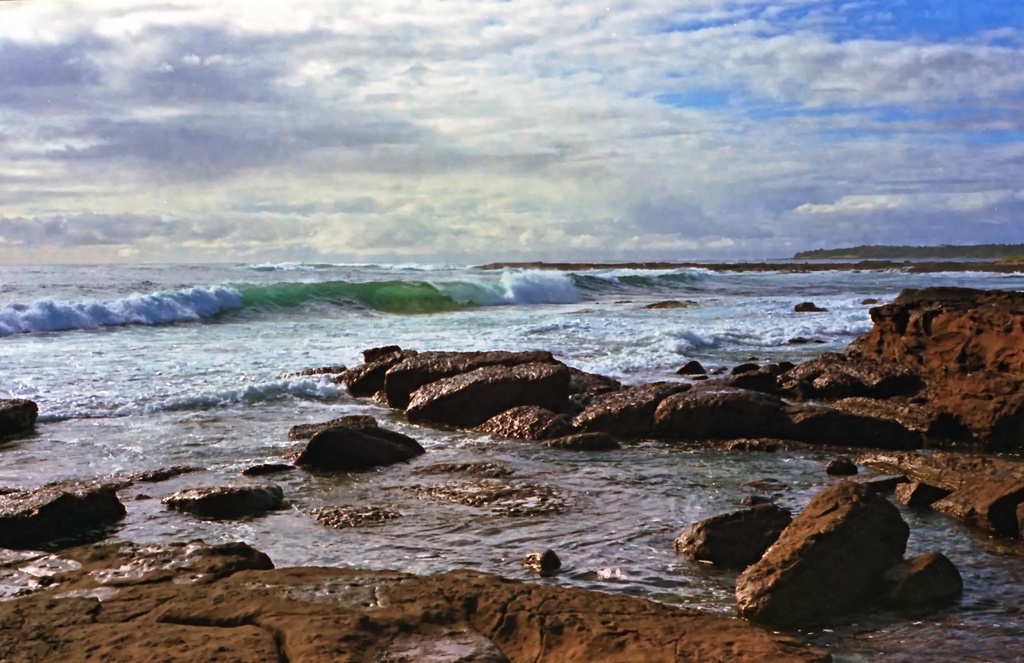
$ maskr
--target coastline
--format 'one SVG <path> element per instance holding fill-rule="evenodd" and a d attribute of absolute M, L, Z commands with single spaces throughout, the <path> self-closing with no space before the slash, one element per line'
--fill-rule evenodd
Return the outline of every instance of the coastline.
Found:
<path fill-rule="evenodd" d="M 830 271 L 871 271 L 898 270 L 910 273 L 969 272 L 1016 273 L 1024 271 L 1024 263 L 1010 263 L 991 261 L 918 261 L 862 260 L 854 262 L 741 262 L 737 263 L 701 262 L 497 262 L 474 266 L 481 270 L 522 269 L 570 271 L 612 269 L 655 270 L 692 269 L 705 269 L 718 272 L 767 272 L 804 273 Z"/>

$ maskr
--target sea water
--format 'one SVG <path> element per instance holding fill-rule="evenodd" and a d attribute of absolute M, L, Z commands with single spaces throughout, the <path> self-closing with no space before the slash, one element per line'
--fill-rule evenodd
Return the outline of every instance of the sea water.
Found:
<path fill-rule="evenodd" d="M 209 542 L 244 540 L 271 555 L 277 565 L 331 565 L 431 573 L 463 567 L 530 579 L 520 564 L 525 553 L 553 548 L 566 566 L 551 582 L 626 593 L 723 614 L 732 614 L 734 574 L 675 557 L 671 541 L 688 523 L 736 508 L 750 480 L 774 478 L 777 502 L 796 511 L 833 480 L 822 471 L 830 455 L 824 452 L 728 453 L 698 445 L 645 441 L 605 453 L 577 454 L 468 432 L 412 426 L 399 414 L 350 396 L 328 376 L 288 377 L 303 368 L 358 363 L 364 348 L 392 344 L 415 350 L 550 350 L 566 364 L 631 383 L 678 378 L 673 371 L 693 358 L 715 371 L 748 361 L 799 361 L 842 348 L 871 326 L 866 299 L 891 300 L 902 288 L 947 285 L 1024 289 L 1022 274 L 952 273 L 911 274 L 900 271 L 718 272 L 702 269 L 541 271 L 420 265 L 242 264 L 234 265 L 53 266 L 0 268 L 0 397 L 30 397 L 41 406 L 36 432 L 0 447 L 0 487 L 30 487 L 66 477 L 87 479 L 180 465 L 203 468 L 160 484 L 137 484 L 124 494 L 129 514 L 112 538 L 145 542 L 201 538 Z M 878 613 L 809 635 L 843 661 L 902 660 L 1013 661 L 1024 648 L 1024 557 L 1019 544 L 990 539 L 936 514 L 902 510 L 912 530 L 908 554 L 940 550 L 956 563 L 965 579 L 964 598 L 951 607 L 918 616 Z M 184 487 L 238 483 L 241 470 L 302 448 L 287 437 L 289 427 L 355 413 L 375 415 L 383 425 L 418 438 L 428 453 L 406 464 L 370 472 L 325 476 L 296 471 L 271 476 L 286 491 L 287 508 L 264 517 L 234 521 L 205 521 L 163 509 L 159 500 Z M 472 507 L 431 497 L 431 489 L 471 481 L 471 477 L 423 473 L 437 462 L 499 462 L 515 472 L 509 481 L 545 487 L 550 500 L 526 516 L 509 515 L 499 507 Z M 401 515 L 378 526 L 335 531 L 316 522 L 312 509 L 333 506 L 375 506 Z M 793 306 L 811 300 L 826 312 L 794 313 Z M 646 309 L 647 303 L 680 300 L 681 308 Z"/>

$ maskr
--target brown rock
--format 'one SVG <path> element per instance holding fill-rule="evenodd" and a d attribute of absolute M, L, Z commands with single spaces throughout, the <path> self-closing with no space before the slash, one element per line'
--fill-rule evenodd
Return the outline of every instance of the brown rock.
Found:
<path fill-rule="evenodd" d="M 923 442 L 921 435 L 910 431 L 895 421 L 853 414 L 832 408 L 807 406 L 791 406 L 785 409 L 789 415 L 791 423 L 790 436 L 794 439 L 805 442 L 850 447 L 861 447 L 887 449 L 916 449 L 921 447 Z"/>
<path fill-rule="evenodd" d="M 898 607 L 924 607 L 944 604 L 956 599 L 962 594 L 963 581 L 956 567 L 946 556 L 938 552 L 930 552 L 902 562 L 885 573 L 883 579 L 887 586 L 885 601 Z"/>
<path fill-rule="evenodd" d="M 676 374 L 683 375 L 706 375 L 707 371 L 699 361 L 691 360 L 676 371 Z"/>
<path fill-rule="evenodd" d="M 280 508 L 283 503 L 283 491 L 278 485 L 264 485 L 226 486 L 193 488 L 178 492 L 164 499 L 162 503 L 172 510 L 184 512 L 205 518 L 226 519 L 257 515 Z"/>
<path fill-rule="evenodd" d="M 351 506 L 317 507 L 311 510 L 311 514 L 322 524 L 333 529 L 343 529 L 381 525 L 389 521 L 401 517 L 400 513 L 379 507 L 349 505 Z"/>
<path fill-rule="evenodd" d="M 285 374 L 283 378 L 301 377 L 323 375 L 334 375 L 344 373 L 348 368 L 344 365 L 332 365 L 322 367 L 310 368 L 290 373 Z"/>
<path fill-rule="evenodd" d="M 935 502 L 930 506 L 935 510 L 957 519 L 970 525 L 984 529 L 1006 537 L 1019 537 L 1021 532 L 1017 516 L 1018 506 L 1024 502 L 1024 478 L 1011 476 L 999 478 L 991 478 L 975 481 Z"/>
<path fill-rule="evenodd" d="M 358 397 L 370 397 L 384 389 L 385 381 L 385 375 L 390 368 L 399 363 L 404 359 L 417 355 L 415 351 L 398 350 L 382 353 L 378 353 L 371 349 L 364 352 L 364 356 L 369 356 L 373 358 L 362 365 L 351 368 L 334 380 L 345 385 L 351 395 Z"/>
<path fill-rule="evenodd" d="M 622 386 L 619 381 L 609 377 L 579 370 L 573 367 L 569 367 L 570 376 L 569 395 L 587 397 L 619 390 Z"/>
<path fill-rule="evenodd" d="M 396 432 L 372 426 L 357 428 L 341 426 L 330 428 L 314 435 L 305 448 L 295 460 L 296 465 L 307 469 L 325 471 L 349 471 L 393 464 L 407 460 L 426 452 L 414 439 Z"/>
<path fill-rule="evenodd" d="M 616 439 L 607 433 L 599 432 L 590 432 L 569 435 L 545 441 L 543 446 L 574 451 L 602 451 L 620 449 L 621 445 Z"/>
<path fill-rule="evenodd" d="M 660 436 L 681 439 L 726 439 L 772 437 L 790 437 L 790 420 L 782 411 L 783 401 L 777 397 L 754 391 L 710 386 L 675 394 L 664 399 L 655 411 L 655 433 Z"/>
<path fill-rule="evenodd" d="M 59 482 L 46 485 L 38 489 L 12 492 L 0 496 L 0 547 L 18 549 L 43 549 L 64 547 L 79 541 L 99 539 L 110 526 L 122 519 L 126 512 L 113 486 L 76 482 Z"/>
<path fill-rule="evenodd" d="M 38 416 L 38 407 L 35 402 L 25 399 L 0 399 L 0 437 L 18 434 L 32 429 Z"/>
<path fill-rule="evenodd" d="M 823 308 L 818 306 L 812 302 L 803 302 L 794 306 L 794 312 L 827 312 L 828 309 Z"/>
<path fill-rule="evenodd" d="M 502 412 L 517 406 L 535 405 L 554 411 L 563 410 L 568 401 L 569 372 L 565 365 L 556 363 L 530 363 L 513 366 L 493 365 L 434 381 L 416 390 L 409 403 L 406 413 L 411 422 L 442 424 L 471 428 Z"/>
<path fill-rule="evenodd" d="M 373 416 L 367 415 L 346 415 L 322 423 L 302 424 L 291 427 L 288 434 L 289 440 L 295 440 L 310 439 L 316 434 L 332 427 L 345 426 L 357 428 L 378 426 L 378 422 Z"/>
<path fill-rule="evenodd" d="M 523 562 L 523 566 L 536 572 L 543 576 L 553 575 L 562 565 L 561 561 L 556 553 L 552 550 L 548 549 L 541 553 L 530 553 L 526 555 Z"/>
<path fill-rule="evenodd" d="M 742 569 L 757 561 L 776 540 L 785 527 L 791 523 L 792 517 L 788 510 L 768 502 L 751 508 L 720 515 L 695 523 L 682 532 L 675 540 L 674 547 L 677 553 L 692 559 L 730 568 Z"/>
<path fill-rule="evenodd" d="M 945 489 L 918 482 L 906 482 L 895 487 L 895 498 L 902 504 L 909 507 L 918 508 L 924 508 L 928 507 L 936 501 L 950 494 L 950 490 Z"/>
<path fill-rule="evenodd" d="M 779 377 L 780 386 L 784 393 L 794 398 L 834 400 L 851 397 L 865 397 L 883 399 L 901 395 L 913 395 L 923 387 L 922 379 L 912 370 L 895 364 L 866 358 L 854 359 L 848 356 L 834 353 L 826 353 L 799 365 Z"/>
<path fill-rule="evenodd" d="M 373 363 L 391 355 L 406 353 L 398 345 L 387 345 L 363 350 L 362 355 L 364 363 Z"/>
<path fill-rule="evenodd" d="M 515 352 L 501 351 L 477 352 L 449 352 L 437 351 L 420 353 L 414 356 L 407 356 L 399 363 L 388 369 L 385 380 L 384 389 L 388 404 L 393 408 L 404 409 L 408 408 L 412 394 L 422 387 L 443 379 L 471 372 L 484 367 L 510 367 L 536 363 L 557 364 L 550 352 L 542 351 Z M 514 405 L 529 403 L 515 403 Z"/>
<path fill-rule="evenodd" d="M 882 574 L 902 560 L 910 530 L 896 508 L 884 498 L 853 482 L 844 481 L 826 489 L 816 496 L 782 533 L 779 538 L 758 562 L 747 568 L 737 579 L 736 596 L 740 614 L 750 619 L 782 627 L 796 627 L 826 622 L 835 617 L 864 608 L 878 598 L 882 590 Z"/>
<path fill-rule="evenodd" d="M 827 474 L 834 476 L 850 476 L 858 474 L 859 470 L 856 464 L 852 461 L 846 458 L 837 458 L 830 461 L 826 466 L 825 470 Z"/>
<path fill-rule="evenodd" d="M 914 452 L 875 452 L 859 455 L 857 463 L 881 473 L 903 475 L 912 481 L 931 485 L 951 491 L 959 490 L 979 480 L 998 479 L 1008 477 L 1024 477 L 1024 465 L 1021 461 L 982 455 L 937 451 L 925 454 Z"/>
<path fill-rule="evenodd" d="M 497 438 L 531 440 L 543 440 L 556 438 L 574 433 L 576 429 L 565 415 L 555 413 L 537 405 L 527 405 L 512 408 L 492 417 L 476 428 L 479 432 L 492 435 Z"/>
<path fill-rule="evenodd" d="M 591 400 L 586 408 L 575 417 L 573 424 L 581 430 L 588 432 L 603 432 L 624 438 L 640 438 L 650 434 L 654 426 L 654 414 L 659 404 L 668 396 L 691 389 L 691 385 L 681 382 L 657 382 L 623 388 L 618 391 L 597 396 Z"/>
<path fill-rule="evenodd" d="M 265 463 L 248 467 L 240 473 L 245 476 L 262 476 L 282 472 L 295 470 L 296 469 L 293 465 L 282 463 Z"/>
<path fill-rule="evenodd" d="M 677 300 L 666 300 L 645 305 L 641 308 L 648 310 L 670 309 L 687 308 L 698 305 L 696 301 L 688 300 L 681 301 Z"/>
<path fill-rule="evenodd" d="M 160 559 L 131 557 L 120 547 L 68 550 L 68 558 L 82 568 L 55 576 L 54 582 L 28 596 L 0 603 L 0 659 L 16 663 L 94 660 L 141 663 L 160 659 L 184 663 L 276 661 L 311 663 L 415 662 L 460 660 L 493 663 L 508 661 L 633 663 L 675 663 L 679 661 L 715 661 L 796 663 L 829 661 L 829 655 L 798 640 L 736 619 L 677 608 L 621 594 L 609 594 L 572 587 L 522 583 L 471 571 L 455 571 L 425 578 L 397 572 L 323 568 L 259 569 L 260 560 L 194 543 Z M 135 567 L 151 569 L 115 585 L 102 581 Z"/>

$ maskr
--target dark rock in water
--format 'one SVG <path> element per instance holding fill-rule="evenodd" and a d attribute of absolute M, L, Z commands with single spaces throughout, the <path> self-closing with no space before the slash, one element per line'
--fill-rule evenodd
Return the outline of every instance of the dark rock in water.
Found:
<path fill-rule="evenodd" d="M 743 374 L 757 371 L 761 368 L 759 364 L 751 362 L 740 364 L 731 369 L 730 374 L 731 376 L 735 376 Z"/>
<path fill-rule="evenodd" d="M 374 426 L 366 426 L 358 428 L 340 426 L 329 428 L 314 435 L 296 459 L 295 464 L 306 469 L 324 471 L 348 471 L 388 465 L 408 460 L 425 452 L 418 442 L 403 434 Z"/>
<path fill-rule="evenodd" d="M 737 579 L 736 594 L 739 613 L 748 619 L 782 627 L 799 627 L 825 623 L 834 618 L 863 608 L 879 598 L 884 589 L 882 575 L 902 560 L 910 530 L 896 508 L 884 498 L 853 482 L 843 481 L 820 492 L 782 533 L 760 560 L 745 570 Z"/>
<path fill-rule="evenodd" d="M 585 372 L 573 367 L 569 367 L 570 377 L 569 394 L 572 396 L 583 396 L 587 397 L 619 390 L 622 386 L 619 381 L 609 377 L 597 374 Z"/>
<path fill-rule="evenodd" d="M 44 549 L 61 547 L 86 540 L 99 538 L 105 530 L 122 519 L 126 512 L 113 486 L 76 482 L 57 482 L 36 489 L 14 492 L 0 496 L 0 547 L 18 549 Z"/>
<path fill-rule="evenodd" d="M 781 390 L 779 385 L 778 376 L 781 372 L 778 364 L 771 364 L 759 367 L 755 370 L 746 370 L 732 375 L 726 380 L 725 384 L 730 387 L 755 391 L 771 394 L 778 394 Z"/>
<path fill-rule="evenodd" d="M 752 506 L 768 504 L 773 504 L 772 499 L 766 496 L 760 495 L 746 495 L 738 501 L 741 506 Z"/>
<path fill-rule="evenodd" d="M 413 395 L 406 412 L 410 422 L 444 424 L 467 428 L 477 426 L 494 416 L 514 407 L 526 405 L 536 405 L 552 411 L 564 410 L 568 400 L 569 370 L 563 363 L 529 363 L 511 366 L 493 365 L 432 382 L 418 389 Z"/>
<path fill-rule="evenodd" d="M 77 548 L 61 554 L 71 568 L 28 595 L 0 603 L 0 660 L 22 663 L 46 661 L 189 662 L 276 662 L 329 663 L 354 662 L 408 663 L 537 661 L 544 662 L 674 663 L 681 661 L 823 663 L 831 659 L 826 651 L 809 647 L 794 636 L 780 634 L 732 617 L 699 613 L 630 596 L 548 584 L 528 584 L 466 569 L 427 577 L 389 571 L 313 567 L 274 569 L 266 556 L 240 544 L 209 546 L 194 542 L 177 546 L 169 553 L 150 545 L 131 554 L 129 545 Z"/>
<path fill-rule="evenodd" d="M 385 381 L 385 376 L 388 370 L 406 358 L 418 354 L 414 351 L 396 350 L 398 351 L 377 354 L 367 350 L 374 359 L 363 364 L 350 369 L 340 376 L 335 381 L 345 385 L 351 395 L 359 397 L 370 397 L 384 389 Z"/>
<path fill-rule="evenodd" d="M 364 363 L 372 363 L 391 355 L 400 354 L 404 352 L 398 345 L 387 345 L 363 350 L 362 355 Z"/>
<path fill-rule="evenodd" d="M 511 367 L 529 364 L 561 364 L 555 361 L 550 352 L 544 351 L 511 352 L 505 351 L 473 352 L 448 352 L 437 351 L 420 353 L 414 356 L 407 357 L 387 371 L 384 388 L 388 404 L 393 408 L 404 409 L 409 407 L 413 393 L 422 387 L 446 378 L 468 373 L 486 367 Z M 514 403 L 508 406 L 523 404 L 545 404 L 526 401 L 521 403 Z M 560 406 L 547 409 L 560 410 Z"/>
<path fill-rule="evenodd" d="M 676 371 L 676 374 L 683 375 L 706 375 L 707 371 L 699 361 L 695 360 L 691 360 Z"/>
<path fill-rule="evenodd" d="M 532 517 L 563 512 L 566 507 L 565 503 L 557 489 L 552 485 L 519 481 L 508 481 L 487 478 L 475 481 L 459 482 L 449 482 L 435 485 L 414 487 L 419 497 L 457 503 L 476 508 L 484 509 L 500 515 L 514 517 Z"/>
<path fill-rule="evenodd" d="M 419 473 L 426 474 L 465 474 L 480 477 L 499 478 L 513 475 L 514 471 L 502 464 L 493 462 L 472 462 L 468 463 L 440 463 L 423 468 Z"/>
<path fill-rule="evenodd" d="M 845 355 L 833 353 L 825 353 L 813 359 L 798 365 L 780 377 L 779 382 L 784 393 L 791 398 L 808 400 L 812 399 L 835 400 L 850 397 L 865 397 L 883 399 L 903 395 L 912 395 L 920 391 L 923 386 L 921 378 L 912 371 L 893 362 L 855 360 Z"/>
<path fill-rule="evenodd" d="M 790 524 L 792 517 L 788 510 L 769 503 L 743 510 L 720 515 L 695 523 L 682 532 L 675 540 L 674 547 L 677 553 L 692 559 L 728 568 L 742 569 L 757 561 L 776 540 L 784 528 Z"/>
<path fill-rule="evenodd" d="M 793 311 L 796 312 L 827 312 L 828 309 L 823 308 L 818 306 L 812 302 L 802 302 L 796 305 L 795 304 Z"/>
<path fill-rule="evenodd" d="M 557 554 L 552 550 L 548 549 L 541 553 L 530 553 L 526 555 L 523 562 L 523 566 L 536 572 L 543 576 L 553 575 L 563 565 Z"/>
<path fill-rule="evenodd" d="M 378 507 L 349 505 L 351 506 L 321 507 L 314 508 L 311 512 L 318 522 L 326 526 L 336 529 L 342 529 L 380 525 L 400 517 L 400 513 Z"/>
<path fill-rule="evenodd" d="M 882 496 L 893 494 L 898 487 L 907 482 L 906 478 L 901 476 L 895 477 L 875 477 L 858 477 L 851 480 L 863 486 L 869 491 Z"/>
<path fill-rule="evenodd" d="M 900 450 L 921 448 L 923 441 L 921 435 L 909 430 L 895 421 L 854 414 L 832 408 L 809 406 L 790 406 L 785 409 L 789 415 L 792 426 L 789 436 L 797 440 L 810 443 L 852 447 L 888 449 Z"/>
<path fill-rule="evenodd" d="M 879 300 L 875 298 L 869 298 L 862 300 L 860 303 L 863 305 L 874 305 L 879 303 Z"/>
<path fill-rule="evenodd" d="M 127 477 L 130 482 L 159 483 L 184 474 L 202 471 L 204 468 L 194 466 L 176 465 L 170 467 L 150 470 L 132 474 Z"/>
<path fill-rule="evenodd" d="M 38 416 L 38 407 L 35 402 L 25 399 L 0 399 L 0 437 L 18 434 L 32 429 Z"/>
<path fill-rule="evenodd" d="M 573 422 L 576 427 L 586 432 L 603 432 L 623 438 L 638 438 L 650 435 L 654 427 L 654 415 L 659 404 L 669 396 L 689 390 L 692 386 L 684 382 L 657 382 L 628 387 L 615 392 L 596 396 L 589 403 L 587 407 L 574 418 Z"/>
<path fill-rule="evenodd" d="M 895 487 L 895 497 L 900 503 L 913 508 L 925 508 L 950 494 L 950 490 L 941 488 L 918 482 L 906 482 Z"/>
<path fill-rule="evenodd" d="M 956 567 L 946 556 L 938 552 L 930 552 L 902 562 L 885 573 L 883 579 L 886 585 L 885 601 L 891 605 L 903 608 L 913 608 L 937 606 L 948 603 L 958 598 L 962 594 L 963 581 Z"/>
<path fill-rule="evenodd" d="M 542 407 L 534 405 L 527 405 L 512 408 L 492 417 L 475 429 L 479 432 L 492 435 L 497 438 L 531 440 L 541 440 L 557 438 L 574 433 L 576 429 L 565 415 L 555 413 Z"/>
<path fill-rule="evenodd" d="M 283 503 L 283 491 L 278 485 L 248 485 L 244 486 L 228 486 L 193 488 L 178 492 L 164 499 L 162 503 L 170 509 L 187 513 L 206 518 L 225 519 L 256 515 L 272 510 L 279 509 Z"/>
<path fill-rule="evenodd" d="M 698 305 L 696 301 L 690 300 L 678 301 L 680 300 L 666 300 L 645 305 L 641 308 L 648 310 L 670 309 L 687 308 Z"/>
<path fill-rule="evenodd" d="M 933 510 L 943 513 L 967 524 L 987 530 L 1002 536 L 1016 538 L 1021 535 L 1017 513 L 1018 506 L 1024 503 L 1024 477 L 1008 476 L 975 481 L 935 502 L 930 506 Z"/>
<path fill-rule="evenodd" d="M 838 476 L 849 476 L 858 474 L 859 470 L 856 464 L 852 461 L 846 458 L 837 458 L 832 460 L 826 465 L 825 470 L 829 475 Z"/>
<path fill-rule="evenodd" d="M 685 439 L 726 439 L 772 437 L 788 438 L 791 426 L 789 419 L 782 411 L 783 401 L 775 396 L 754 391 L 712 386 L 699 388 L 670 396 L 660 403 L 655 413 L 655 434 L 668 438 Z"/>
<path fill-rule="evenodd" d="M 267 463 L 252 466 L 242 471 L 243 476 L 263 476 L 269 474 L 295 470 L 295 466 L 289 464 L 279 463 Z"/>
<path fill-rule="evenodd" d="M 285 374 L 283 378 L 303 377 L 323 375 L 333 375 L 345 373 L 348 368 L 344 365 L 333 365 L 329 366 L 305 369 L 295 372 Z"/>
<path fill-rule="evenodd" d="M 374 427 L 378 426 L 378 422 L 373 416 L 367 415 L 345 415 L 323 423 L 305 424 L 293 426 L 289 431 L 288 436 L 290 440 L 299 440 L 312 438 L 316 434 L 331 427 L 345 426 L 358 428 L 367 427 Z"/>
<path fill-rule="evenodd" d="M 746 482 L 740 486 L 770 492 L 781 492 L 789 490 L 789 486 L 774 478 L 767 477 Z"/>
<path fill-rule="evenodd" d="M 812 339 L 807 338 L 805 337 L 800 336 L 791 338 L 787 342 L 787 344 L 796 345 L 800 345 L 805 344 L 812 343 Z"/>
<path fill-rule="evenodd" d="M 620 443 L 609 434 L 601 432 L 589 432 L 569 435 L 546 441 L 542 444 L 548 447 L 576 451 L 598 451 L 613 450 L 621 448 Z"/>

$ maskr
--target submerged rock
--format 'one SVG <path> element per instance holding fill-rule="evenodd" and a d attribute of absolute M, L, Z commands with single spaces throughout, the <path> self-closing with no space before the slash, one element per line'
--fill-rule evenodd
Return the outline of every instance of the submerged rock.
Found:
<path fill-rule="evenodd" d="M 62 547 L 86 540 L 101 538 L 105 531 L 124 517 L 126 510 L 118 498 L 114 486 L 69 481 L 49 484 L 38 489 L 10 492 L 0 496 L 0 547 L 18 549 L 45 549 Z"/>
<path fill-rule="evenodd" d="M 864 486 L 850 481 L 844 481 L 826 489 L 816 496 L 782 533 L 760 560 L 745 570 L 736 581 L 736 598 L 740 614 L 749 619 L 782 627 L 799 627 L 825 623 L 838 616 L 864 608 L 880 597 L 883 590 L 882 575 L 902 560 L 909 534 L 909 528 L 893 505 Z"/>
<path fill-rule="evenodd" d="M 348 471 L 388 465 L 408 460 L 425 452 L 422 446 L 414 439 L 397 432 L 373 426 L 355 428 L 347 426 L 336 426 L 324 430 L 314 435 L 295 460 L 295 464 L 306 469 L 324 471 Z"/>
<path fill-rule="evenodd" d="M 486 509 L 495 513 L 507 516 L 535 516 L 554 513 L 561 513 L 567 507 L 558 490 L 551 485 L 520 481 L 504 481 L 497 479 L 482 479 L 478 481 L 456 482 L 414 487 L 420 497 L 453 502 L 477 508 Z"/>
<path fill-rule="evenodd" d="M 729 568 L 742 569 L 757 561 L 776 540 L 785 527 L 793 521 L 789 510 L 770 503 L 766 503 L 746 509 L 720 515 L 694 523 L 681 533 L 674 542 L 675 552 L 691 559 Z"/>
<path fill-rule="evenodd" d="M 357 505 L 348 506 L 318 507 L 311 510 L 311 514 L 323 525 L 336 529 L 343 529 L 359 527 L 376 526 L 401 517 L 400 513 L 391 510 L 378 507 Z"/>
<path fill-rule="evenodd" d="M 163 504 L 172 510 L 184 512 L 205 518 L 226 519 L 257 515 L 280 508 L 283 503 L 283 491 L 278 485 L 261 485 L 227 486 L 193 488 L 178 492 L 162 500 Z"/>
<path fill-rule="evenodd" d="M 560 449 L 575 451 L 603 451 L 620 449 L 621 445 L 616 439 L 607 433 L 597 432 L 589 432 L 569 435 L 543 442 L 544 446 Z"/>
<path fill-rule="evenodd" d="M 34 401 L 23 399 L 0 399 L 0 438 L 21 433 L 32 429 L 35 424 L 38 414 L 38 406 Z"/>
<path fill-rule="evenodd" d="M 946 556 L 938 552 L 930 552 L 902 562 L 885 573 L 883 577 L 886 586 L 885 601 L 892 605 L 904 608 L 913 607 L 917 608 L 941 605 L 957 599 L 962 593 L 963 581 L 956 567 Z"/>

